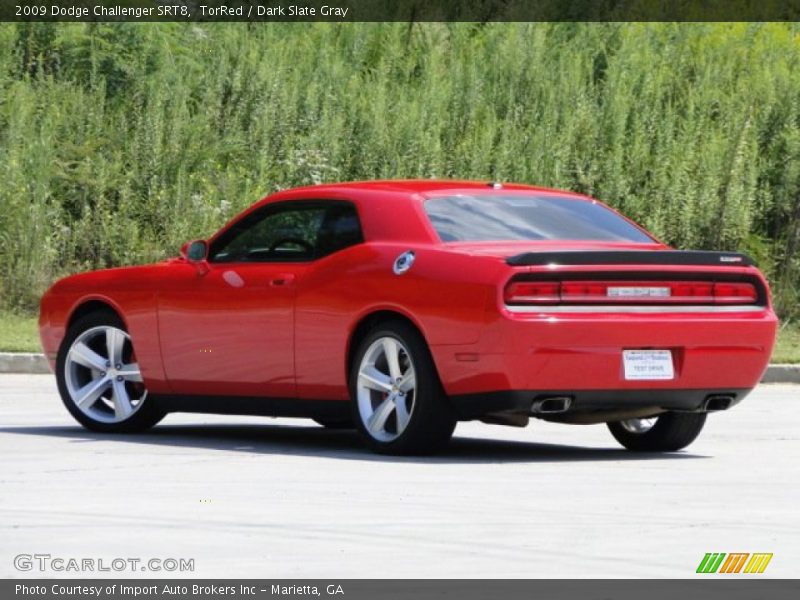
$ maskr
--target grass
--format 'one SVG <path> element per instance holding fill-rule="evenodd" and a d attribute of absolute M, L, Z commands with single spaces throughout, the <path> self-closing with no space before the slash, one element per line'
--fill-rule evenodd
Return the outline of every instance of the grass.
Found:
<path fill-rule="evenodd" d="M 38 336 L 37 323 L 36 316 L 22 315 L 6 312 L 0 312 L 0 352 L 41 352 L 41 348 Z"/>
<path fill-rule="evenodd" d="M 0 36 L 0 309 L 32 313 L 48 284 L 64 275 L 93 268 L 137 264 L 173 255 L 185 240 L 208 235 L 245 207 L 272 191 L 316 182 L 384 178 L 465 178 L 533 183 L 588 193 L 608 202 L 670 244 L 680 248 L 739 250 L 752 254 L 774 285 L 774 299 L 782 315 L 800 319 L 800 254 L 795 247 L 800 228 L 797 200 L 800 190 L 800 23 L 395 23 L 275 23 L 261 28 L 229 23 L 1 23 Z"/>
<path fill-rule="evenodd" d="M 796 323 L 787 324 L 782 326 L 778 336 L 777 344 L 773 353 L 771 362 L 776 363 L 800 363 L 800 323 Z"/>
<path fill-rule="evenodd" d="M 41 352 L 37 328 L 37 320 L 35 316 L 22 315 L 6 312 L 0 312 L 0 352 Z M 792 323 L 781 326 L 778 339 L 771 362 L 776 363 L 800 363 L 800 323 Z"/>

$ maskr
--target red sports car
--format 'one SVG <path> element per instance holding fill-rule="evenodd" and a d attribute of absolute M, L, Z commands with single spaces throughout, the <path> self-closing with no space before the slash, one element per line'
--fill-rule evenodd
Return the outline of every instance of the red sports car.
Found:
<path fill-rule="evenodd" d="M 564 423 L 607 423 L 614 437 L 630 450 L 675 451 L 694 441 L 710 412 L 727 409 L 742 400 L 761 378 L 773 347 L 777 322 L 766 281 L 747 256 L 733 252 L 675 251 L 599 201 L 579 194 L 522 185 L 426 180 L 330 184 L 283 191 L 256 203 L 209 239 L 185 243 L 180 257 L 152 265 L 89 272 L 61 279 L 41 299 L 40 337 L 68 411 L 86 428 L 104 432 L 130 432 L 150 427 L 172 411 L 307 417 L 329 427 L 356 427 L 372 449 L 388 453 L 427 453 L 443 447 L 459 421 L 472 419 L 524 427 L 531 416 Z"/>

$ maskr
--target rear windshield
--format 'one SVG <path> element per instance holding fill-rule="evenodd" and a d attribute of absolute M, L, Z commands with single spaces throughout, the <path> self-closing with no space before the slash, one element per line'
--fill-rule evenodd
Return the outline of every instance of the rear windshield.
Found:
<path fill-rule="evenodd" d="M 653 239 L 614 212 L 600 204 L 582 200 L 555 196 L 483 194 L 474 196 L 466 195 L 429 199 L 424 204 L 428 217 L 443 242 L 460 241 L 532 241 L 541 240 L 638 242 L 653 243 Z"/>

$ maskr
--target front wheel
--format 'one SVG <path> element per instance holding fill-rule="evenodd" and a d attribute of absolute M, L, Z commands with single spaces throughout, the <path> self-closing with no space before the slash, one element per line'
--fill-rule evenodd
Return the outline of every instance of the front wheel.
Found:
<path fill-rule="evenodd" d="M 423 338 L 414 328 L 403 322 L 394 321 L 380 325 L 363 340 L 356 351 L 351 370 L 350 383 L 354 421 L 361 435 L 372 449 L 380 453 L 405 455 L 433 453 L 445 446 L 451 437 L 457 421 L 444 393 L 430 353 Z"/>
<path fill-rule="evenodd" d="M 669 412 L 656 417 L 643 419 L 631 419 L 607 423 L 608 427 L 612 434 L 619 443 L 629 450 L 651 452 L 669 452 L 679 450 L 687 446 L 697 438 L 703 428 L 706 418 L 706 413 L 679 413 Z"/>
<path fill-rule="evenodd" d="M 122 321 L 117 315 L 105 311 L 90 314 L 79 319 L 70 327 L 57 355 L 56 375 L 59 392 L 66 407 L 75 419 L 88 429 L 101 432 L 132 432 L 149 428 L 162 419 L 165 414 L 148 395 L 141 374 L 131 338 Z"/>

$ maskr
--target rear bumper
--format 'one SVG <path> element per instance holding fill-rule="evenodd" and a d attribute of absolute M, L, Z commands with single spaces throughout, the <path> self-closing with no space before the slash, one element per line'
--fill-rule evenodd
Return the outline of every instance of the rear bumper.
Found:
<path fill-rule="evenodd" d="M 669 411 L 706 412 L 707 401 L 711 398 L 730 398 L 729 408 L 742 400 L 752 389 L 742 389 L 727 388 L 723 389 L 633 390 L 511 390 L 451 396 L 450 400 L 460 420 L 478 419 L 485 416 L 510 413 L 531 415 L 551 421 L 581 423 L 593 423 L 642 416 L 650 416 Z M 568 408 L 562 412 L 552 413 L 537 413 L 533 408 L 539 401 L 557 398 L 569 398 Z"/>
<path fill-rule="evenodd" d="M 680 391 L 750 390 L 758 383 L 767 367 L 775 339 L 777 320 L 771 309 L 757 312 L 727 313 L 709 315 L 684 313 L 646 314 L 501 314 L 487 325 L 478 344 L 433 347 L 433 352 L 446 392 L 453 397 L 525 390 L 537 393 L 576 392 L 631 392 L 629 398 L 640 396 L 642 392 L 664 391 L 663 398 Z M 673 359 L 674 379 L 660 381 L 629 381 L 624 378 L 622 354 L 625 349 L 670 349 Z M 596 396 L 586 395 L 587 401 Z"/>

